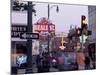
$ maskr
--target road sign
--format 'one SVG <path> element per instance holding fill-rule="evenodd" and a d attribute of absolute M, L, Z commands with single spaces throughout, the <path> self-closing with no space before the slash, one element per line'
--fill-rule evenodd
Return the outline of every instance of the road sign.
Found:
<path fill-rule="evenodd" d="M 39 39 L 39 34 L 37 33 L 21 33 L 20 35 L 20 39 Z"/>

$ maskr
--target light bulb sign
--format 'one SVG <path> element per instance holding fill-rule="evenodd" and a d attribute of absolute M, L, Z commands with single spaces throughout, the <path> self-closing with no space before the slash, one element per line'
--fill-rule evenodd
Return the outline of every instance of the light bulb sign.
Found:
<path fill-rule="evenodd" d="M 60 49 L 63 50 L 67 47 L 64 46 L 59 46 Z"/>
<path fill-rule="evenodd" d="M 43 31 L 47 32 L 48 30 L 48 25 L 34 25 L 34 30 L 37 31 Z M 55 25 L 49 25 L 50 31 L 50 32 L 54 32 L 55 30 Z"/>
<path fill-rule="evenodd" d="M 48 20 L 47 18 L 43 17 L 39 19 L 33 26 L 34 31 L 39 32 L 43 31 L 44 32 L 49 32 L 47 31 L 51 32 L 55 32 L 55 25 Z"/>
<path fill-rule="evenodd" d="M 61 35 L 62 33 L 61 38 L 61 46 L 58 47 L 62 50 L 63 50 L 67 47 L 64 46 L 64 39 L 63 35 L 64 33 L 62 31 Z"/>

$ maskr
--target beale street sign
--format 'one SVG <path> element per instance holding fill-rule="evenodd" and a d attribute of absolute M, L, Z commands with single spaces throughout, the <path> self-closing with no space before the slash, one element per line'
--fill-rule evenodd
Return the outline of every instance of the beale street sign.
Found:
<path fill-rule="evenodd" d="M 48 25 L 33 25 L 35 31 L 43 31 L 48 32 Z M 49 25 L 50 31 L 51 32 L 55 32 L 55 25 Z"/>
<path fill-rule="evenodd" d="M 41 18 L 33 25 L 34 31 L 40 32 L 44 31 L 42 32 L 49 32 L 47 31 L 51 32 L 55 32 L 55 23 L 54 25 L 51 21 L 44 17 Z"/>

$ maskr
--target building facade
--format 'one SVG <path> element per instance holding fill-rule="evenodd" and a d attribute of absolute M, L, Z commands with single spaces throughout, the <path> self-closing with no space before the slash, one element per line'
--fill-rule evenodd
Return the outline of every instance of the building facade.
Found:
<path fill-rule="evenodd" d="M 89 43 L 96 43 L 96 6 L 88 6 L 88 21 L 89 27 L 88 27 L 90 31 L 91 29 L 92 33 L 89 37 Z"/>

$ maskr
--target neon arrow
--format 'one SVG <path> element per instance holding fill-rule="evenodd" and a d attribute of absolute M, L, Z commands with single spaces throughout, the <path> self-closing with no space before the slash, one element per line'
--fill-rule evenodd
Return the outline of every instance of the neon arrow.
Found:
<path fill-rule="evenodd" d="M 61 42 L 61 46 L 58 47 L 63 50 L 67 47 L 64 46 L 64 42 L 63 31 L 62 33 Z"/>

